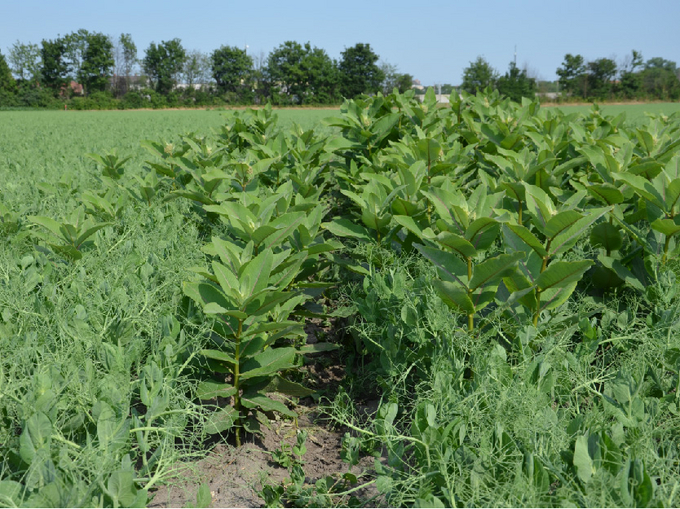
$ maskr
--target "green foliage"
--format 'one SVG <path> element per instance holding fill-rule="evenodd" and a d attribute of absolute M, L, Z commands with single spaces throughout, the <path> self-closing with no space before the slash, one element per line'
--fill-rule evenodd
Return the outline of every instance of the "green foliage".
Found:
<path fill-rule="evenodd" d="M 565 54 L 563 65 L 556 70 L 556 73 L 559 77 L 559 82 L 562 89 L 567 93 L 579 95 L 586 98 L 587 88 L 586 69 L 583 57 L 580 55 Z"/>
<path fill-rule="evenodd" d="M 497 72 L 483 57 L 479 56 L 474 62 L 470 62 L 470 65 L 464 69 L 461 89 L 469 93 L 474 94 L 482 91 L 489 87 L 493 87 L 498 79 Z"/>
<path fill-rule="evenodd" d="M 325 104 L 337 102 L 338 72 L 335 64 L 323 49 L 312 47 L 308 42 L 304 46 L 294 41 L 287 41 L 270 53 L 267 63 L 267 79 L 271 81 L 274 102 L 281 104 Z"/>
<path fill-rule="evenodd" d="M 83 84 L 88 94 L 99 91 L 100 92 L 104 91 L 109 85 L 109 77 L 114 65 L 113 52 L 113 45 L 109 37 L 100 33 L 89 33 L 86 39 L 86 48 L 83 55 L 82 64 L 77 74 L 78 81 Z"/>
<path fill-rule="evenodd" d="M 43 40 L 41 48 L 41 79 L 43 84 L 53 89 L 57 89 L 66 82 L 67 76 L 71 69 L 66 56 L 67 47 L 64 38 L 58 38 L 53 40 Z"/>
<path fill-rule="evenodd" d="M 17 75 L 19 79 L 25 82 L 34 82 L 38 80 L 40 76 L 40 56 L 41 54 L 39 46 L 35 44 L 24 44 L 17 40 L 10 49 L 7 57 L 13 73 Z"/>
<path fill-rule="evenodd" d="M 338 64 L 338 68 L 340 75 L 340 92 L 342 96 L 348 99 L 354 98 L 362 94 L 373 94 L 378 92 L 385 77 L 384 73 L 377 64 L 379 57 L 372 49 L 370 44 L 358 43 L 354 46 L 346 49 L 341 53 L 341 59 Z"/>
<path fill-rule="evenodd" d="M 253 433 L 273 415 L 295 419 L 295 398 L 311 394 L 296 373 L 306 354 L 337 348 L 329 343 L 306 344 L 305 319 L 343 316 L 348 320 L 343 345 L 349 354 L 346 384 L 326 405 L 329 417 L 349 430 L 340 454 L 355 467 L 363 453 L 381 456 L 368 482 L 379 490 L 382 505 L 495 506 L 678 506 L 678 301 L 680 161 L 679 118 L 654 116 L 637 126 L 593 108 L 585 115 L 543 109 L 526 98 L 518 105 L 496 92 L 474 96 L 464 93 L 443 109 L 430 90 L 420 103 L 410 91 L 348 101 L 323 128 L 286 127 L 271 107 L 231 114 L 210 134 L 168 124 L 184 114 L 205 126 L 213 118 L 209 112 L 136 114 L 137 132 L 129 133 L 131 116 L 121 111 L 119 131 L 107 126 L 105 134 L 120 136 L 119 151 L 104 143 L 102 116 L 59 114 L 60 130 L 43 115 L 34 127 L 12 121 L 15 148 L 0 165 L 2 177 L 0 284 L 0 504 L 19 506 L 146 506 L 154 488 L 200 452 L 209 433 Z M 262 495 L 268 505 L 359 505 L 357 475 L 327 476 L 310 485 L 304 473 L 304 434 L 276 452 L 274 458 L 291 470 L 285 484 L 264 484 Z M 92 135 L 71 154 L 62 138 L 76 126 Z M 366 412 L 367 400 L 378 402 L 375 413 Z M 196 504 L 210 503 L 204 489 Z"/>
<path fill-rule="evenodd" d="M 537 90 L 535 79 L 528 77 L 526 69 L 520 71 L 514 62 L 511 62 L 509 69 L 505 75 L 499 77 L 496 82 L 497 88 L 500 93 L 508 97 L 512 100 L 520 103 L 523 97 L 533 99 Z"/>
<path fill-rule="evenodd" d="M 167 95 L 171 91 L 173 86 L 177 83 L 177 77 L 182 71 L 186 55 L 185 49 L 183 48 L 179 39 L 176 38 L 169 41 L 163 41 L 157 45 L 152 42 L 146 51 L 146 55 L 142 61 L 142 67 L 154 84 L 155 89 L 159 94 Z"/>
<path fill-rule="evenodd" d="M 211 56 L 211 65 L 212 75 L 221 91 L 242 95 L 244 91 L 248 91 L 252 85 L 252 76 L 253 60 L 244 50 L 236 47 L 223 46 L 213 52 Z"/>
<path fill-rule="evenodd" d="M 16 82 L 13 77 L 4 55 L 0 52 L 0 92 L 12 93 L 16 91 Z"/>

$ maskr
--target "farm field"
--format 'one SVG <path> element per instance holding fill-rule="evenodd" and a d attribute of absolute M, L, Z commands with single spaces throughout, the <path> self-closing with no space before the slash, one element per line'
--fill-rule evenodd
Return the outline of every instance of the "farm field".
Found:
<path fill-rule="evenodd" d="M 450 108 L 438 108 L 430 95 L 422 105 L 406 94 L 348 102 L 339 110 L 48 112 L 0 112 L 0 506 L 339 506 L 566 506 L 680 506 L 680 296 L 676 279 L 680 271 L 680 116 L 667 107 L 641 124 L 641 110 L 626 105 L 627 121 L 617 109 L 542 108 L 505 102 L 496 95 L 464 98 Z"/>
<path fill-rule="evenodd" d="M 616 116 L 622 113 L 626 114 L 627 120 L 637 123 L 643 122 L 647 113 L 654 114 L 661 114 L 669 116 L 680 111 L 680 103 L 651 103 L 629 104 L 604 104 L 600 106 L 603 113 L 607 115 Z M 576 106 L 566 105 L 552 106 L 559 109 L 565 113 L 576 112 L 586 114 L 593 107 L 590 105 L 580 105 Z"/>

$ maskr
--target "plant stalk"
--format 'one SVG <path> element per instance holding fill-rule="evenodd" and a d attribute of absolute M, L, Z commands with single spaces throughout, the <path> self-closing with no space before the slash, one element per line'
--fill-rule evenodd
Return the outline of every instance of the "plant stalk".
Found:
<path fill-rule="evenodd" d="M 664 250 L 661 262 L 662 266 L 666 263 L 667 259 L 667 253 L 669 248 L 669 244 L 671 239 L 671 236 L 667 234 L 664 245 Z"/>
<path fill-rule="evenodd" d="M 237 333 L 235 339 L 235 353 L 234 357 L 235 361 L 234 368 L 234 385 L 235 389 L 234 402 L 234 407 L 238 415 L 236 425 L 236 436 L 235 434 L 237 448 L 241 446 L 241 424 L 242 406 L 240 392 L 240 346 L 243 327 L 243 320 L 239 318 Z"/>

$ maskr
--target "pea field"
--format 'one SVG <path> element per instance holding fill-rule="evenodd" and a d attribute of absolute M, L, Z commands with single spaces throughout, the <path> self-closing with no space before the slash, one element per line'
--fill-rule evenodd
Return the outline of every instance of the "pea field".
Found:
<path fill-rule="evenodd" d="M 270 507 L 486 507 L 676 507 L 680 505 L 680 188 L 680 109 L 673 105 L 543 108 L 536 102 L 513 103 L 497 95 L 464 95 L 443 108 L 429 92 L 424 101 L 396 93 L 345 102 L 339 110 L 141 111 L 112 112 L 0 111 L 0 507 L 144 507 L 219 443 L 241 451 L 278 422 L 295 428 L 294 440 L 271 450 L 271 461 L 287 473 L 282 481 L 263 478 L 253 487 L 259 505 Z M 319 425 L 342 435 L 340 445 L 323 453 L 342 459 L 343 469 L 309 476 L 308 432 L 299 419 L 302 408 L 312 406 Z M 202 484 L 188 505 L 207 508 L 216 501 L 211 486 Z M 342 379 L 323 384 L 312 375 L 331 366 L 340 367 Z"/>

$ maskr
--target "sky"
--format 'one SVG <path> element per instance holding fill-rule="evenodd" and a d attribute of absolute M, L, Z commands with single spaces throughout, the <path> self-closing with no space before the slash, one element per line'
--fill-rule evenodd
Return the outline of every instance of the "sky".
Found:
<path fill-rule="evenodd" d="M 131 33 L 141 59 L 150 43 L 180 38 L 185 49 L 209 53 L 223 45 L 245 48 L 255 58 L 268 53 L 286 41 L 308 42 L 325 50 L 331 58 L 340 59 L 343 50 L 358 43 L 369 43 L 382 62 L 395 65 L 399 72 L 411 74 L 423 84 L 460 84 L 464 69 L 480 55 L 503 75 L 516 56 L 517 66 L 528 69 L 529 75 L 544 80 L 557 80 L 555 72 L 567 53 L 581 54 L 587 61 L 607 57 L 621 64 L 634 48 L 646 58 L 660 57 L 680 63 L 680 0 L 572 0 L 438 1 L 396 0 L 389 1 L 359 0 L 216 1 L 212 0 L 71 0 L 64 2 L 49 0 L 0 0 L 0 50 L 5 56 L 16 41 L 39 44 L 43 39 L 52 39 L 83 28 L 117 37 L 122 33 Z"/>

